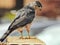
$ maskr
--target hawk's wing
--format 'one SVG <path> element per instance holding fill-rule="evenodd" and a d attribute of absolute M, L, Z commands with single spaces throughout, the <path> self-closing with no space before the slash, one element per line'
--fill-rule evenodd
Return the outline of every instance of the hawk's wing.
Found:
<path fill-rule="evenodd" d="M 17 15 L 20 15 L 18 17 L 14 19 L 14 20 L 11 24 L 8 29 L 9 30 L 14 26 L 21 22 L 22 21 L 26 18 L 28 13 L 30 13 L 30 11 L 33 11 L 31 9 L 23 8 L 22 9 L 17 11 Z"/>
<path fill-rule="evenodd" d="M 11 24 L 8 29 L 9 30 L 14 26 L 25 19 L 27 14 L 28 13 L 24 10 L 20 10 L 22 11 L 19 11 L 19 16 L 16 18 L 14 20 Z"/>

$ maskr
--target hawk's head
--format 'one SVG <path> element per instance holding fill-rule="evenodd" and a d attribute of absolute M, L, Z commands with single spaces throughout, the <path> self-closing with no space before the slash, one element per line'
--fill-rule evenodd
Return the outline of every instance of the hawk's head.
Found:
<path fill-rule="evenodd" d="M 37 4 L 34 6 L 42 7 L 42 4 L 38 1 L 34 2 Z"/>
<path fill-rule="evenodd" d="M 36 2 L 32 2 L 28 5 L 35 9 L 41 9 L 42 8 L 42 4 L 38 1 L 34 1 Z"/>

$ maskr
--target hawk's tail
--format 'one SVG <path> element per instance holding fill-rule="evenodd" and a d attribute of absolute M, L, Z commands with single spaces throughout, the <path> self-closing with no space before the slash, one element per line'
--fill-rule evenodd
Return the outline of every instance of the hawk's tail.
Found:
<path fill-rule="evenodd" d="M 7 30 L 4 34 L 0 39 L 1 42 L 3 42 L 12 31 L 13 30 Z"/>

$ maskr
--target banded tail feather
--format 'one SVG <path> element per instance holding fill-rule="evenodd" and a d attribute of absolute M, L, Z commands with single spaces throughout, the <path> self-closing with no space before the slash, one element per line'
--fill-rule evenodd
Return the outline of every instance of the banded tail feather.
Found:
<path fill-rule="evenodd" d="M 13 30 L 7 30 L 4 34 L 0 39 L 0 40 L 2 43 Z"/>

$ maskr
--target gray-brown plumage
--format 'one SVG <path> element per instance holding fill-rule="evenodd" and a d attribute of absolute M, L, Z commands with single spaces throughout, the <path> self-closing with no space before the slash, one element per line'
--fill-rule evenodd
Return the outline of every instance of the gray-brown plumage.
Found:
<path fill-rule="evenodd" d="M 33 2 L 28 5 L 17 11 L 17 15 L 20 15 L 18 17 L 14 19 L 14 20 L 11 24 L 6 32 L 5 34 L 4 32 L 4 34 L 0 40 L 2 43 L 10 33 L 16 29 L 19 29 L 17 30 L 21 33 L 21 37 L 19 38 L 23 38 L 23 33 L 22 35 L 24 25 L 28 33 L 29 39 L 30 37 L 30 33 L 29 35 L 31 22 L 33 21 L 33 20 L 35 16 L 35 9 L 40 8 L 40 10 L 42 6 L 40 2 L 38 1 L 34 1 L 36 2 Z"/>

